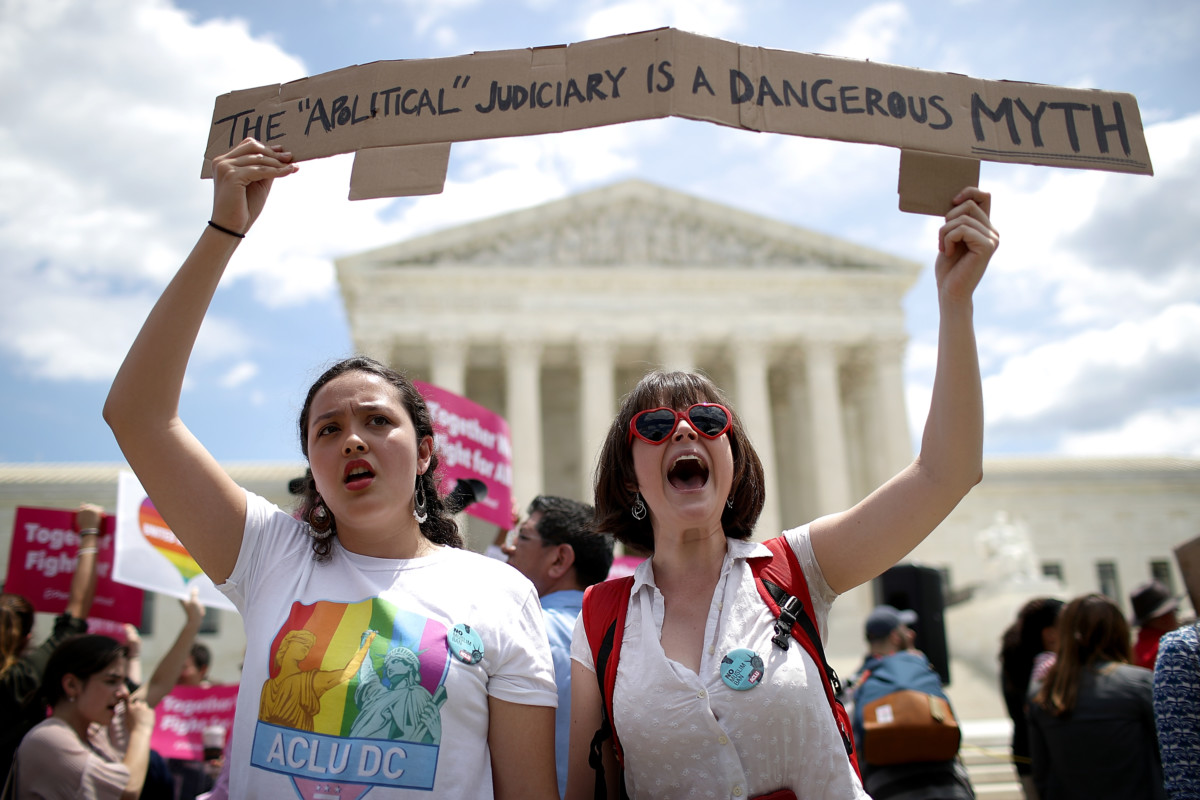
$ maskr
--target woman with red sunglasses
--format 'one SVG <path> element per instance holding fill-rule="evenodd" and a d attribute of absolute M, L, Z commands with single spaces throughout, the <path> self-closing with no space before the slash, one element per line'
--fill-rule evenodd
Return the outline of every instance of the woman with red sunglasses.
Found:
<path fill-rule="evenodd" d="M 697 374 L 656 372 L 646 376 L 627 397 L 605 440 L 597 467 L 595 506 L 600 529 L 654 554 L 634 573 L 613 694 L 613 723 L 624 754 L 623 777 L 612 756 L 611 740 L 604 745 L 605 781 L 611 792 L 621 784 L 632 798 L 739 797 L 868 798 L 847 756 L 814 661 L 800 647 L 772 648 L 775 617 L 760 597 L 746 559 L 771 554 L 763 545 L 749 541 L 765 500 L 763 467 L 735 413 L 711 380 Z M 931 405 L 918 458 L 854 507 L 783 533 L 805 573 L 818 626 L 824 630 L 829 607 L 836 596 L 878 576 L 917 546 L 982 477 L 982 385 L 972 322 L 973 294 L 999 241 L 989 219 L 990 195 L 972 187 L 959 192 L 940 232 L 935 270 L 940 310 L 939 352 Z M 587 756 L 594 732 L 601 728 L 603 707 L 586 632 L 580 622 L 573 641 L 572 726 L 568 799 L 592 798 L 596 783 Z M 754 660 L 749 680 L 725 681 L 722 660 Z"/>

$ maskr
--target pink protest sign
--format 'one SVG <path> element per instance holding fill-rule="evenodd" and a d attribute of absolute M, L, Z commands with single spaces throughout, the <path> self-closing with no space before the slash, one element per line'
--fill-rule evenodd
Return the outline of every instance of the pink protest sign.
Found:
<path fill-rule="evenodd" d="M 613 563 L 607 576 L 608 580 L 633 575 L 638 565 L 646 558 L 642 556 L 622 555 L 615 557 Z"/>
<path fill-rule="evenodd" d="M 87 620 L 87 632 L 90 634 L 97 634 L 107 636 L 114 639 L 123 644 L 128 641 L 128 635 L 124 623 L 119 623 L 108 620 L 89 617 Z"/>
<path fill-rule="evenodd" d="M 177 686 L 156 707 L 155 725 L 150 746 L 164 757 L 196 761 L 202 760 L 204 755 L 203 733 L 206 728 L 221 727 L 225 732 L 223 744 L 227 744 L 233 726 L 238 684 L 207 687 Z"/>
<path fill-rule="evenodd" d="M 18 507 L 16 511 L 5 587 L 5 591 L 22 595 L 28 599 L 37 611 L 57 614 L 65 611 L 76 563 L 79 538 L 74 529 L 75 512 L 70 510 L 24 507 Z M 115 517 L 107 516 L 103 521 L 96 564 L 97 578 L 95 595 L 90 613 L 91 617 L 119 623 L 140 624 L 142 613 L 142 590 L 113 581 Z"/>
<path fill-rule="evenodd" d="M 452 491 L 459 479 L 474 479 L 482 482 L 488 488 L 486 497 L 468 506 L 466 513 L 505 529 L 512 527 L 511 472 L 511 446 L 508 425 L 503 417 L 467 399 L 439 387 L 418 381 L 416 385 L 429 407 L 434 423 L 436 446 L 439 454 L 443 493 Z"/>

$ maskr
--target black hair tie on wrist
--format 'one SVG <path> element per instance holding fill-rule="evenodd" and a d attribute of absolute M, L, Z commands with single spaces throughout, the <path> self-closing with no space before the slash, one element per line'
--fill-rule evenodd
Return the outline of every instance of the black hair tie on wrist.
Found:
<path fill-rule="evenodd" d="M 236 232 L 210 220 L 206 223 L 213 228 L 234 237 L 241 239 L 245 239 L 245 234 Z"/>

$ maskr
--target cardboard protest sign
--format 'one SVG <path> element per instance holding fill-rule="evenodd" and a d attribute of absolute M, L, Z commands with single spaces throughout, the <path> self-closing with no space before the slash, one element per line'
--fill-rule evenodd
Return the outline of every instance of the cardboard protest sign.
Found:
<path fill-rule="evenodd" d="M 487 488 L 487 497 L 466 507 L 466 513 L 505 529 L 512 527 L 511 470 L 511 442 L 507 422 L 503 417 L 463 397 L 431 384 L 415 381 L 415 385 L 426 401 L 433 419 L 436 445 L 439 457 L 443 493 L 451 491 L 459 478 L 480 480 Z"/>
<path fill-rule="evenodd" d="M 1195 611 L 1200 612 L 1200 536 L 1181 544 L 1175 548 L 1174 553 L 1192 606 Z"/>
<path fill-rule="evenodd" d="M 155 724 L 150 747 L 164 757 L 196 761 L 204 758 L 204 729 L 219 727 L 225 731 L 221 742 L 223 750 L 232 732 L 238 687 L 234 684 L 208 687 L 178 686 L 165 696 L 156 708 Z"/>
<path fill-rule="evenodd" d="M 25 596 L 37 611 L 58 614 L 66 609 L 71 582 L 75 571 L 79 538 L 74 528 L 75 510 L 17 507 L 15 517 L 5 591 Z M 140 624 L 142 613 L 142 591 L 115 581 L 113 572 L 115 519 L 109 515 L 104 520 L 99 540 L 96 565 L 97 581 L 90 616 L 116 623 Z"/>
<path fill-rule="evenodd" d="M 406 146 L 558 132 L 639 120 L 674 116 L 751 130 L 889 146 L 934 155 L 902 188 L 916 205 L 926 187 L 920 175 L 958 167 L 935 156 L 1153 174 L 1136 99 L 1130 94 L 981 79 L 864 61 L 748 46 L 665 28 L 567 45 L 475 53 L 451 58 L 385 61 L 349 67 L 294 81 L 231 92 L 217 97 L 205 154 L 204 177 L 210 176 L 211 160 L 248 135 L 290 149 L 297 161 L 386 147 L 399 157 Z M 431 192 L 430 172 L 410 168 L 419 158 L 408 157 L 406 169 L 355 169 L 350 195 L 372 197 Z M 374 165 L 390 155 L 372 154 Z"/>
<path fill-rule="evenodd" d="M 122 470 L 118 477 L 117 521 L 116 529 L 117 555 L 114 570 L 114 578 L 123 583 L 183 599 L 188 597 L 193 586 L 197 588 L 200 601 L 206 606 L 235 611 L 233 604 L 219 592 L 165 523 L 133 473 Z"/>

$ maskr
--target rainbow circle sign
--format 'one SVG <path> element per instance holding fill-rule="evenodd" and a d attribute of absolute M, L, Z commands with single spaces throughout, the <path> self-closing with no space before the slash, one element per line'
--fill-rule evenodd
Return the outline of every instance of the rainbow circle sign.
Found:
<path fill-rule="evenodd" d="M 197 587 L 200 601 L 206 606 L 235 611 L 233 604 L 219 592 L 169 528 L 133 473 L 124 471 L 118 475 L 117 522 L 116 529 L 117 545 L 113 578 L 119 582 L 183 599 L 188 597 L 192 588 Z"/>

